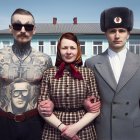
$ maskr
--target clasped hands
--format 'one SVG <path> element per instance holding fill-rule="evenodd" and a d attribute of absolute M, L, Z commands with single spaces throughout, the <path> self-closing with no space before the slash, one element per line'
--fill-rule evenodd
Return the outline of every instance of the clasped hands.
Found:
<path fill-rule="evenodd" d="M 76 135 L 80 129 L 78 129 L 80 128 L 76 126 L 76 123 L 75 123 L 71 125 L 67 125 L 63 124 L 63 126 L 61 130 L 62 134 L 61 135 L 67 139 L 70 140 L 80 140 L 80 138 Z M 50 100 L 44 100 L 43 102 L 42 100 L 38 106 L 38 109 L 41 116 L 46 117 L 52 116 L 50 115 L 53 113 L 54 105 L 52 101 Z M 101 107 L 100 101 L 98 100 L 95 102 L 92 101 L 95 100 L 96 97 L 92 96 L 89 96 L 91 97 L 87 97 L 84 101 L 84 104 L 83 104 L 85 108 L 88 112 L 90 112 L 94 113 L 99 111 L 100 109 L 100 105 Z"/>

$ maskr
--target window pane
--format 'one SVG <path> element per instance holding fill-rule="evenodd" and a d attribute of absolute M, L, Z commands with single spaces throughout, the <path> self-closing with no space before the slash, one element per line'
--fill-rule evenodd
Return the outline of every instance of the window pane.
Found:
<path fill-rule="evenodd" d="M 96 55 L 102 53 L 102 41 L 93 41 L 93 54 Z"/>
<path fill-rule="evenodd" d="M 42 52 L 44 51 L 44 41 L 40 41 L 38 42 L 39 46 L 39 51 Z"/>
<path fill-rule="evenodd" d="M 132 46 L 129 46 L 129 50 L 134 53 L 134 46 L 130 45 Z"/>
<path fill-rule="evenodd" d="M 51 53 L 51 55 L 56 55 L 56 41 L 50 41 Z"/>
<path fill-rule="evenodd" d="M 96 56 L 97 52 L 97 46 L 94 46 L 93 49 L 93 54 L 95 54 Z"/>
<path fill-rule="evenodd" d="M 85 45 L 85 42 L 84 41 L 80 41 L 80 45 Z"/>
<path fill-rule="evenodd" d="M 39 51 L 42 52 L 44 51 L 44 47 L 43 46 L 39 46 Z"/>
<path fill-rule="evenodd" d="M 94 41 L 93 44 L 96 45 L 102 45 L 102 42 L 100 41 Z"/>
<path fill-rule="evenodd" d="M 10 41 L 2 41 L 3 43 L 3 47 L 9 47 L 10 45 Z"/>
<path fill-rule="evenodd" d="M 56 41 L 51 41 L 51 45 L 56 45 Z"/>
<path fill-rule="evenodd" d="M 82 54 L 85 54 L 85 46 L 81 46 L 81 50 Z"/>
<path fill-rule="evenodd" d="M 39 41 L 39 45 L 43 45 L 45 43 L 43 41 Z"/>
<path fill-rule="evenodd" d="M 140 54 L 140 40 L 130 40 L 129 43 L 129 50 L 134 53 L 139 54 Z"/>
<path fill-rule="evenodd" d="M 54 55 L 56 54 L 56 46 L 51 46 L 51 54 Z"/>
<path fill-rule="evenodd" d="M 80 45 L 82 54 L 85 55 L 85 41 L 80 41 Z"/>
<path fill-rule="evenodd" d="M 136 54 L 139 54 L 139 46 L 137 44 L 136 49 Z"/>
<path fill-rule="evenodd" d="M 102 46 L 98 46 L 98 54 L 102 53 Z"/>

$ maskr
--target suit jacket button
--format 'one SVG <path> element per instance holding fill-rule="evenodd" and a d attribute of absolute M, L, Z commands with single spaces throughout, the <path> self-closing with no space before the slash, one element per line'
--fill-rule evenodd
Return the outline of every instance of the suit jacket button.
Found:
<path fill-rule="evenodd" d="M 129 101 L 128 102 L 127 100 L 126 105 L 129 105 Z"/>
<path fill-rule="evenodd" d="M 114 119 L 117 117 L 115 116 L 111 117 Z"/>
<path fill-rule="evenodd" d="M 116 104 L 115 100 L 114 102 L 113 100 L 113 104 Z"/>
<path fill-rule="evenodd" d="M 125 116 L 128 116 L 128 113 L 126 111 Z"/>

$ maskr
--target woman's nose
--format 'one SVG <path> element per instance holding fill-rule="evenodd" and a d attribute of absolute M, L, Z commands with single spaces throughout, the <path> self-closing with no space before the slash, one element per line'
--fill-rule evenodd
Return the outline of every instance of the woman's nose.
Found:
<path fill-rule="evenodd" d="M 67 50 L 68 55 L 69 54 L 71 53 L 71 49 L 69 47 Z"/>

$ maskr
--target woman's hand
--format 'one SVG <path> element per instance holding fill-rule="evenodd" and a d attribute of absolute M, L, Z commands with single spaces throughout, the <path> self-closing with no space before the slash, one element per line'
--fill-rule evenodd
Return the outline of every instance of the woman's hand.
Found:
<path fill-rule="evenodd" d="M 61 137 L 62 136 L 68 139 L 73 140 L 80 140 L 78 136 L 76 135 L 79 130 L 74 124 L 72 125 L 67 125 L 62 131 Z"/>
<path fill-rule="evenodd" d="M 76 135 L 71 139 L 74 140 L 80 140 L 80 138 Z"/>
<path fill-rule="evenodd" d="M 45 101 L 41 101 L 38 106 L 38 110 L 40 115 L 46 117 L 52 116 L 51 115 L 53 112 L 54 105 L 52 101 L 50 100 L 43 100 Z"/>

